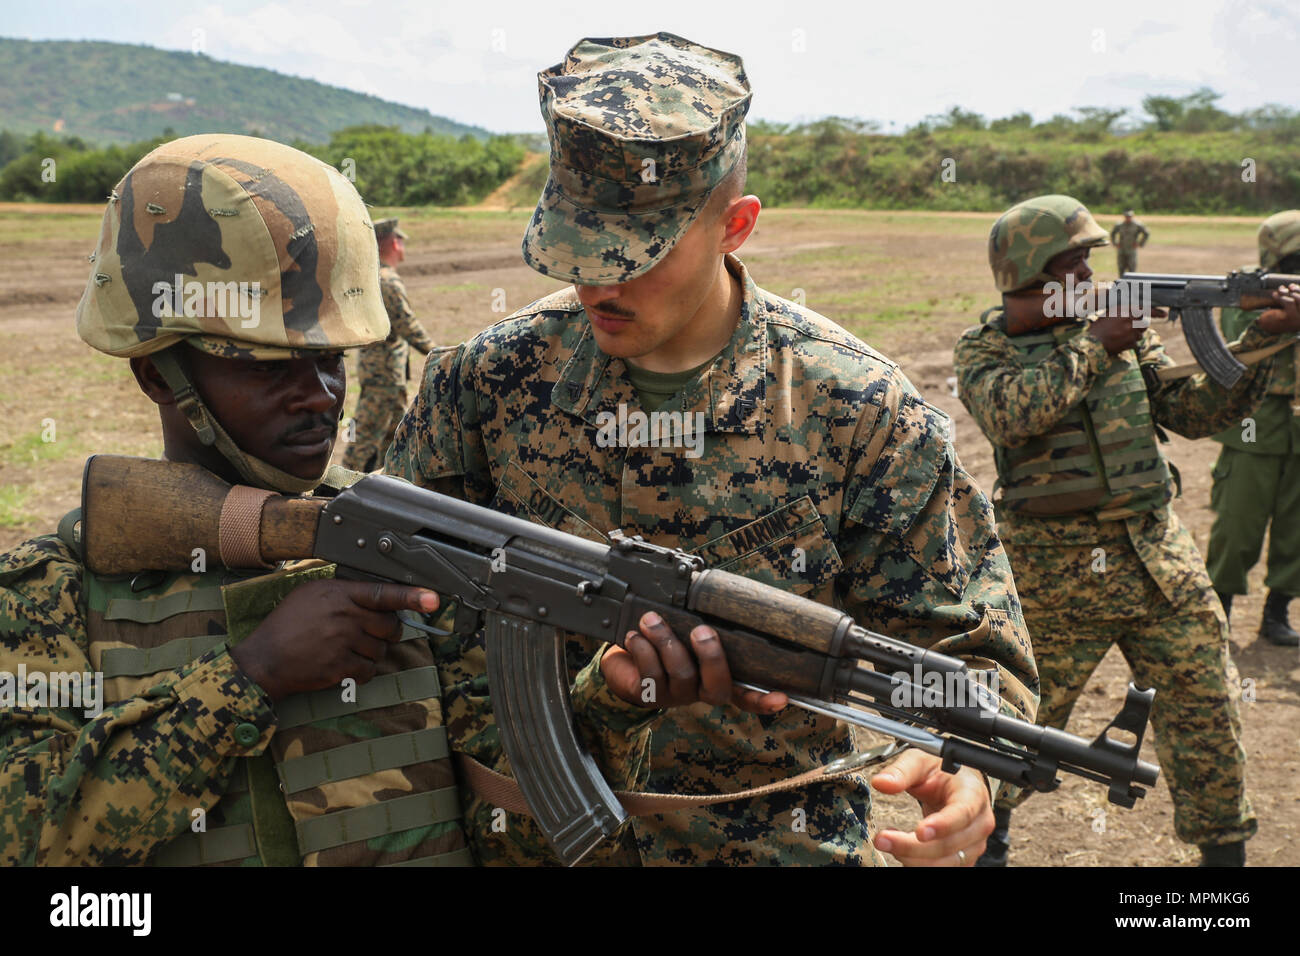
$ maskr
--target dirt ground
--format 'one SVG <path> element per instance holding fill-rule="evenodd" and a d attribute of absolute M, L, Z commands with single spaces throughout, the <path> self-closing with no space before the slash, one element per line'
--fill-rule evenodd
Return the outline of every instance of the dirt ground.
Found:
<path fill-rule="evenodd" d="M 161 451 L 155 411 L 136 387 L 124 362 L 94 353 L 77 339 L 73 319 L 98 227 L 99 208 L 0 205 L 0 549 L 52 528 L 77 503 L 82 463 L 92 451 L 157 456 Z M 767 210 L 742 255 L 759 285 L 825 313 L 898 362 L 926 397 L 954 417 L 961 461 L 987 491 L 995 478 L 990 447 L 951 390 L 951 351 L 956 335 L 995 301 L 983 248 L 993 215 Z M 409 258 L 402 268 L 416 313 L 439 341 L 454 343 L 558 286 L 524 266 L 518 249 L 527 212 L 482 211 L 375 210 L 402 216 Z M 1257 640 L 1263 566 L 1251 575 L 1253 593 L 1234 606 L 1233 653 L 1242 678 L 1253 681 L 1255 701 L 1241 703 L 1249 760 L 1249 791 L 1260 820 L 1260 834 L 1247 846 L 1252 865 L 1300 865 L 1300 796 L 1295 788 L 1300 761 L 1300 654 Z M 1171 802 L 1163 779 L 1132 812 L 1107 806 L 1101 787 L 1070 777 L 1056 793 L 1034 796 L 1014 816 L 1013 865 L 1132 866 L 1192 865 L 1198 852 L 1173 838 Z M 1153 236 L 1140 258 L 1143 270 L 1202 273 L 1235 267 L 1253 259 L 1255 221 L 1234 218 L 1144 217 Z M 1184 494 L 1174 505 L 1203 550 L 1208 538 L 1210 469 L 1219 446 L 1175 438 L 1168 452 L 1183 474 Z M 1128 675 L 1121 656 L 1112 650 L 1082 697 L 1069 729 L 1091 738 L 1117 711 Z M 910 798 L 881 799 L 881 822 L 910 828 L 920 817 Z M 1094 263 L 1101 279 L 1113 275 L 1113 253 L 1102 251 Z M 1176 331 L 1165 336 L 1176 359 L 1188 357 L 1181 336 Z M 1156 760 L 1149 732 L 1142 756 Z"/>

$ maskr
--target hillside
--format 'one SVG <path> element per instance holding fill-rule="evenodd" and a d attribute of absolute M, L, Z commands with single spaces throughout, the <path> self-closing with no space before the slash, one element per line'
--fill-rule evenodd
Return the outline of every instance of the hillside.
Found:
<path fill-rule="evenodd" d="M 134 142 L 158 137 L 170 128 L 178 136 L 202 132 L 256 133 L 282 141 L 328 142 L 332 133 L 345 127 L 366 124 L 396 127 L 415 134 L 429 128 L 434 134 L 486 136 L 488 131 L 374 97 L 265 69 L 222 62 L 200 54 L 166 51 L 144 46 L 92 41 L 33 41 L 0 37 L 0 126 L 18 133 L 49 132 L 102 144 Z"/>

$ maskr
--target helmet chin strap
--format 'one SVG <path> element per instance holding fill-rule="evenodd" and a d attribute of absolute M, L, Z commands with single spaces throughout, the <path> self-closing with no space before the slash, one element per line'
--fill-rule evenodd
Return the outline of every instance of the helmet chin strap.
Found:
<path fill-rule="evenodd" d="M 213 447 L 231 463 L 243 479 L 255 487 L 270 489 L 286 494 L 301 494 L 313 490 L 321 483 L 328 466 L 316 478 L 304 479 L 283 471 L 241 450 L 203 403 L 189 378 L 187 371 L 174 348 L 153 354 L 150 358 L 171 389 L 178 407 L 194 429 L 201 443 Z"/>

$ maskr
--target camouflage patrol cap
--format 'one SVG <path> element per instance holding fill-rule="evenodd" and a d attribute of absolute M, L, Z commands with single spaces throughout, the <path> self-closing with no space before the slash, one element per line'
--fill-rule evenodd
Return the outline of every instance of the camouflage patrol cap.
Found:
<path fill-rule="evenodd" d="M 352 184 L 332 167 L 294 148 L 262 139 L 225 134 L 190 136 L 162 145 L 141 159 L 115 187 L 106 210 L 87 285 L 77 310 L 77 332 L 90 346 L 112 355 L 128 357 L 155 353 L 183 340 L 207 352 L 226 357 L 281 359 L 360 346 L 384 339 L 390 329 L 379 286 L 377 248 L 367 210 Z"/>
<path fill-rule="evenodd" d="M 582 40 L 569 51 L 563 62 L 538 74 L 541 108 L 550 141 L 550 174 L 523 241 L 524 260 L 538 272 L 584 285 L 611 285 L 642 275 L 663 258 L 697 218 L 712 191 L 733 168 L 745 150 L 744 121 L 752 96 L 741 58 L 666 33 L 651 36 Z"/>
<path fill-rule="evenodd" d="M 997 289 L 1002 292 L 1012 292 L 1052 278 L 1045 271 L 1048 262 L 1056 255 L 1075 248 L 1108 245 L 1107 234 L 1096 222 L 1088 210 L 1074 198 L 1062 195 L 1045 195 L 1026 200 L 1012 207 L 995 222 L 989 238 L 988 254 Z"/>
<path fill-rule="evenodd" d="M 377 242 L 382 242 L 390 236 L 393 236 L 405 240 L 408 235 L 397 226 L 399 221 L 396 217 L 377 221 L 373 224 Z"/>
<path fill-rule="evenodd" d="M 1300 252 L 1300 210 L 1289 210 L 1272 215 L 1261 224 L 1258 235 L 1260 265 L 1265 271 L 1276 269 L 1285 257 Z"/>

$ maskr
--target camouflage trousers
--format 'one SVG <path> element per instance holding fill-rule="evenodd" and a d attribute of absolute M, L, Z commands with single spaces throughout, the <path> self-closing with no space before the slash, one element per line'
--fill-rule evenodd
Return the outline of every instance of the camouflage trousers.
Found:
<path fill-rule="evenodd" d="M 1240 682 L 1229 652 L 1227 620 L 1215 595 L 1207 587 L 1199 599 L 1174 608 L 1137 561 L 1117 562 L 1128 579 L 1122 586 L 1124 602 L 1108 601 L 1103 588 L 1091 613 L 1082 613 L 1079 607 L 1035 608 L 1031 589 L 1051 572 L 1050 563 L 1028 562 L 1008 546 L 1019 589 L 1026 598 L 1024 610 L 1042 686 L 1037 724 L 1064 729 L 1081 691 L 1111 646 L 1118 645 L 1138 686 L 1157 689 L 1151 716 L 1158 761 L 1173 801 L 1175 833 L 1181 841 L 1197 844 L 1223 844 L 1250 838 L 1258 827 L 1244 786 L 1246 754 L 1241 742 L 1241 719 L 1235 695 Z M 995 808 L 1009 810 L 1033 793 L 1004 785 L 998 791 Z M 1042 581 L 1049 592 L 1053 583 Z"/>
<path fill-rule="evenodd" d="M 1258 561 L 1267 529 L 1269 538 L 1265 584 L 1267 588 L 1293 597 L 1300 596 L 1300 455 L 1273 455 L 1245 452 L 1225 446 L 1214 468 L 1210 504 L 1216 514 L 1207 549 L 1207 566 L 1216 591 L 1227 594 L 1247 594 L 1247 574 Z"/>
<path fill-rule="evenodd" d="M 1117 266 L 1118 274 L 1122 275 L 1129 272 L 1137 272 L 1137 249 L 1125 250 L 1117 249 Z"/>
<path fill-rule="evenodd" d="M 382 466 L 383 458 L 398 423 L 405 410 L 407 398 L 405 388 L 363 384 L 355 415 L 355 430 L 352 441 L 344 454 L 343 467 L 358 471 L 369 472 Z"/>

